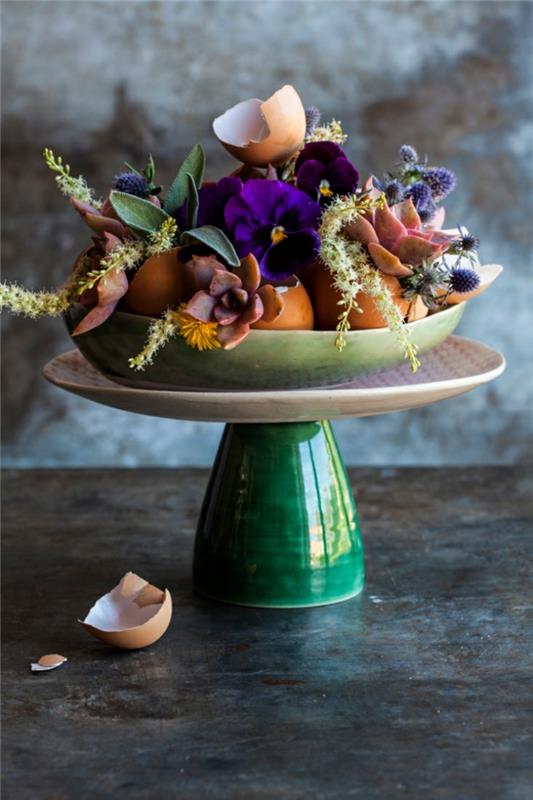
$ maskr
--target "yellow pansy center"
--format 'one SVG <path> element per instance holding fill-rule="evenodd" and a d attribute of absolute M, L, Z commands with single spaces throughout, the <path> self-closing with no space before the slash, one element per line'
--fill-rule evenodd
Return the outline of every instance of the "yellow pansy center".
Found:
<path fill-rule="evenodd" d="M 271 239 L 274 245 L 278 244 L 282 241 L 287 238 L 288 235 L 285 231 L 284 226 L 275 226 L 271 231 Z"/>
<path fill-rule="evenodd" d="M 330 197 L 333 195 L 333 191 L 331 190 L 329 182 L 325 179 L 322 179 L 319 186 L 319 191 L 322 196 L 326 197 Z"/>

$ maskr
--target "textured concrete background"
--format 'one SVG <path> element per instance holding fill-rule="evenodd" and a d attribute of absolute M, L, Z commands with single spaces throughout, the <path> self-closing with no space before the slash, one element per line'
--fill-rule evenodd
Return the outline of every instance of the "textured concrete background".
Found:
<path fill-rule="evenodd" d="M 460 332 L 502 349 L 510 362 L 507 373 L 493 385 L 456 400 L 408 414 L 338 423 L 339 442 L 349 463 L 444 464 L 479 462 L 515 463 L 532 459 L 533 419 L 527 400 L 533 386 L 531 363 L 532 281 L 531 198 L 531 60 L 532 4 L 517 2 L 420 2 L 414 3 L 286 2 L 4 2 L 2 6 L 3 72 L 3 276 L 35 287 L 59 284 L 86 238 L 85 229 L 56 190 L 39 156 L 46 144 L 60 153 L 102 193 L 124 158 L 139 164 L 150 149 L 158 162 L 160 179 L 167 184 L 184 153 L 198 139 L 207 147 L 210 177 L 222 175 L 234 166 L 209 132 L 212 118 L 233 103 L 251 96 L 265 97 L 285 82 L 295 84 L 306 103 L 320 106 L 325 117 L 340 116 L 351 135 L 347 149 L 363 173 L 382 170 L 394 162 L 397 147 L 406 141 L 460 174 L 459 188 L 447 204 L 449 223 L 463 222 L 482 239 L 481 260 L 505 264 L 505 274 L 491 291 L 468 307 Z M 59 321 L 32 322 L 6 317 L 3 349 L 4 463 L 11 465 L 210 464 L 221 426 L 136 418 L 71 397 L 45 384 L 39 373 L 46 360 L 71 346 Z"/>

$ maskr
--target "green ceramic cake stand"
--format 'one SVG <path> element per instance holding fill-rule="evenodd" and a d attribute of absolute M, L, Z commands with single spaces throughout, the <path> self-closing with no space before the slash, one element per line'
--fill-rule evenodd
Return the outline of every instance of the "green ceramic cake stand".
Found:
<path fill-rule="evenodd" d="M 111 380 L 93 367 L 79 351 L 72 351 L 56 358 L 47 365 L 43 373 L 51 383 L 88 399 L 131 412 L 176 419 L 226 422 L 198 522 L 194 554 L 194 586 L 197 592 L 214 599 L 241 605 L 278 608 L 297 608 L 335 603 L 356 596 L 364 587 L 364 558 L 355 501 L 328 418 L 363 416 L 406 410 L 460 394 L 493 379 L 503 371 L 505 361 L 499 353 L 481 344 L 453 336 L 425 355 L 422 368 L 413 376 L 407 365 L 384 370 L 339 387 L 260 391 L 216 391 L 149 388 L 122 384 L 116 376 Z"/>

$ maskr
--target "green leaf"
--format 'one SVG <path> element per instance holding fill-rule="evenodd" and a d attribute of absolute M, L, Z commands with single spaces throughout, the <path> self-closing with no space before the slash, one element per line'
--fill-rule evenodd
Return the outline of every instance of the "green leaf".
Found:
<path fill-rule="evenodd" d="M 169 215 L 159 207 L 148 201 L 132 195 L 114 190 L 110 194 L 109 198 L 112 206 L 123 223 L 136 232 L 144 234 L 157 231 L 165 220 L 169 218 Z"/>
<path fill-rule="evenodd" d="M 188 183 L 188 195 L 187 218 L 187 223 L 190 228 L 195 228 L 197 224 L 199 202 L 198 191 L 193 176 L 188 173 L 187 175 Z"/>
<path fill-rule="evenodd" d="M 149 156 L 148 162 L 146 166 L 143 171 L 144 176 L 146 180 L 149 184 L 152 184 L 155 174 L 155 162 L 151 153 Z"/>
<path fill-rule="evenodd" d="M 199 188 L 203 180 L 205 168 L 205 154 L 202 146 L 198 143 L 192 149 L 187 156 L 181 166 L 173 182 L 170 187 L 163 206 L 164 210 L 171 215 L 175 213 L 183 204 L 187 198 L 189 185 L 187 175 L 189 174 L 193 177 L 196 187 Z"/>
<path fill-rule="evenodd" d="M 130 164 L 124 160 L 124 164 L 129 171 L 135 174 L 140 177 L 143 177 L 143 174 L 138 170 Z"/>
<path fill-rule="evenodd" d="M 240 260 L 232 244 L 223 231 L 214 226 L 208 225 L 186 231 L 185 234 L 207 246 L 217 253 L 231 266 L 236 267 L 240 265 Z"/>

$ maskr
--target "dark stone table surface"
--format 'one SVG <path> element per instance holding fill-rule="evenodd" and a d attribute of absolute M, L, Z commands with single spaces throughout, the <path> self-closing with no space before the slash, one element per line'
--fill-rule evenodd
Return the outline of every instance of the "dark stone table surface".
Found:
<path fill-rule="evenodd" d="M 192 595 L 190 565 L 195 523 L 207 477 L 204 470 L 77 470 L 7 471 L 4 475 L 3 530 L 3 775 L 5 800 L 99 800 L 111 797 L 138 800 L 315 800 L 344 799 L 528 800 L 533 796 L 532 697 L 531 552 L 533 478 L 526 468 L 475 468 L 467 469 L 358 469 L 350 471 L 362 518 L 367 560 L 367 586 L 361 597 L 337 606 L 295 611 L 256 610 L 220 605 Z M 174 616 L 165 638 L 142 652 L 115 652 L 87 635 L 75 621 L 130 568 L 173 594 Z M 30 674 L 30 661 L 46 652 L 59 652 L 69 658 L 65 666 L 49 673 Z"/>

